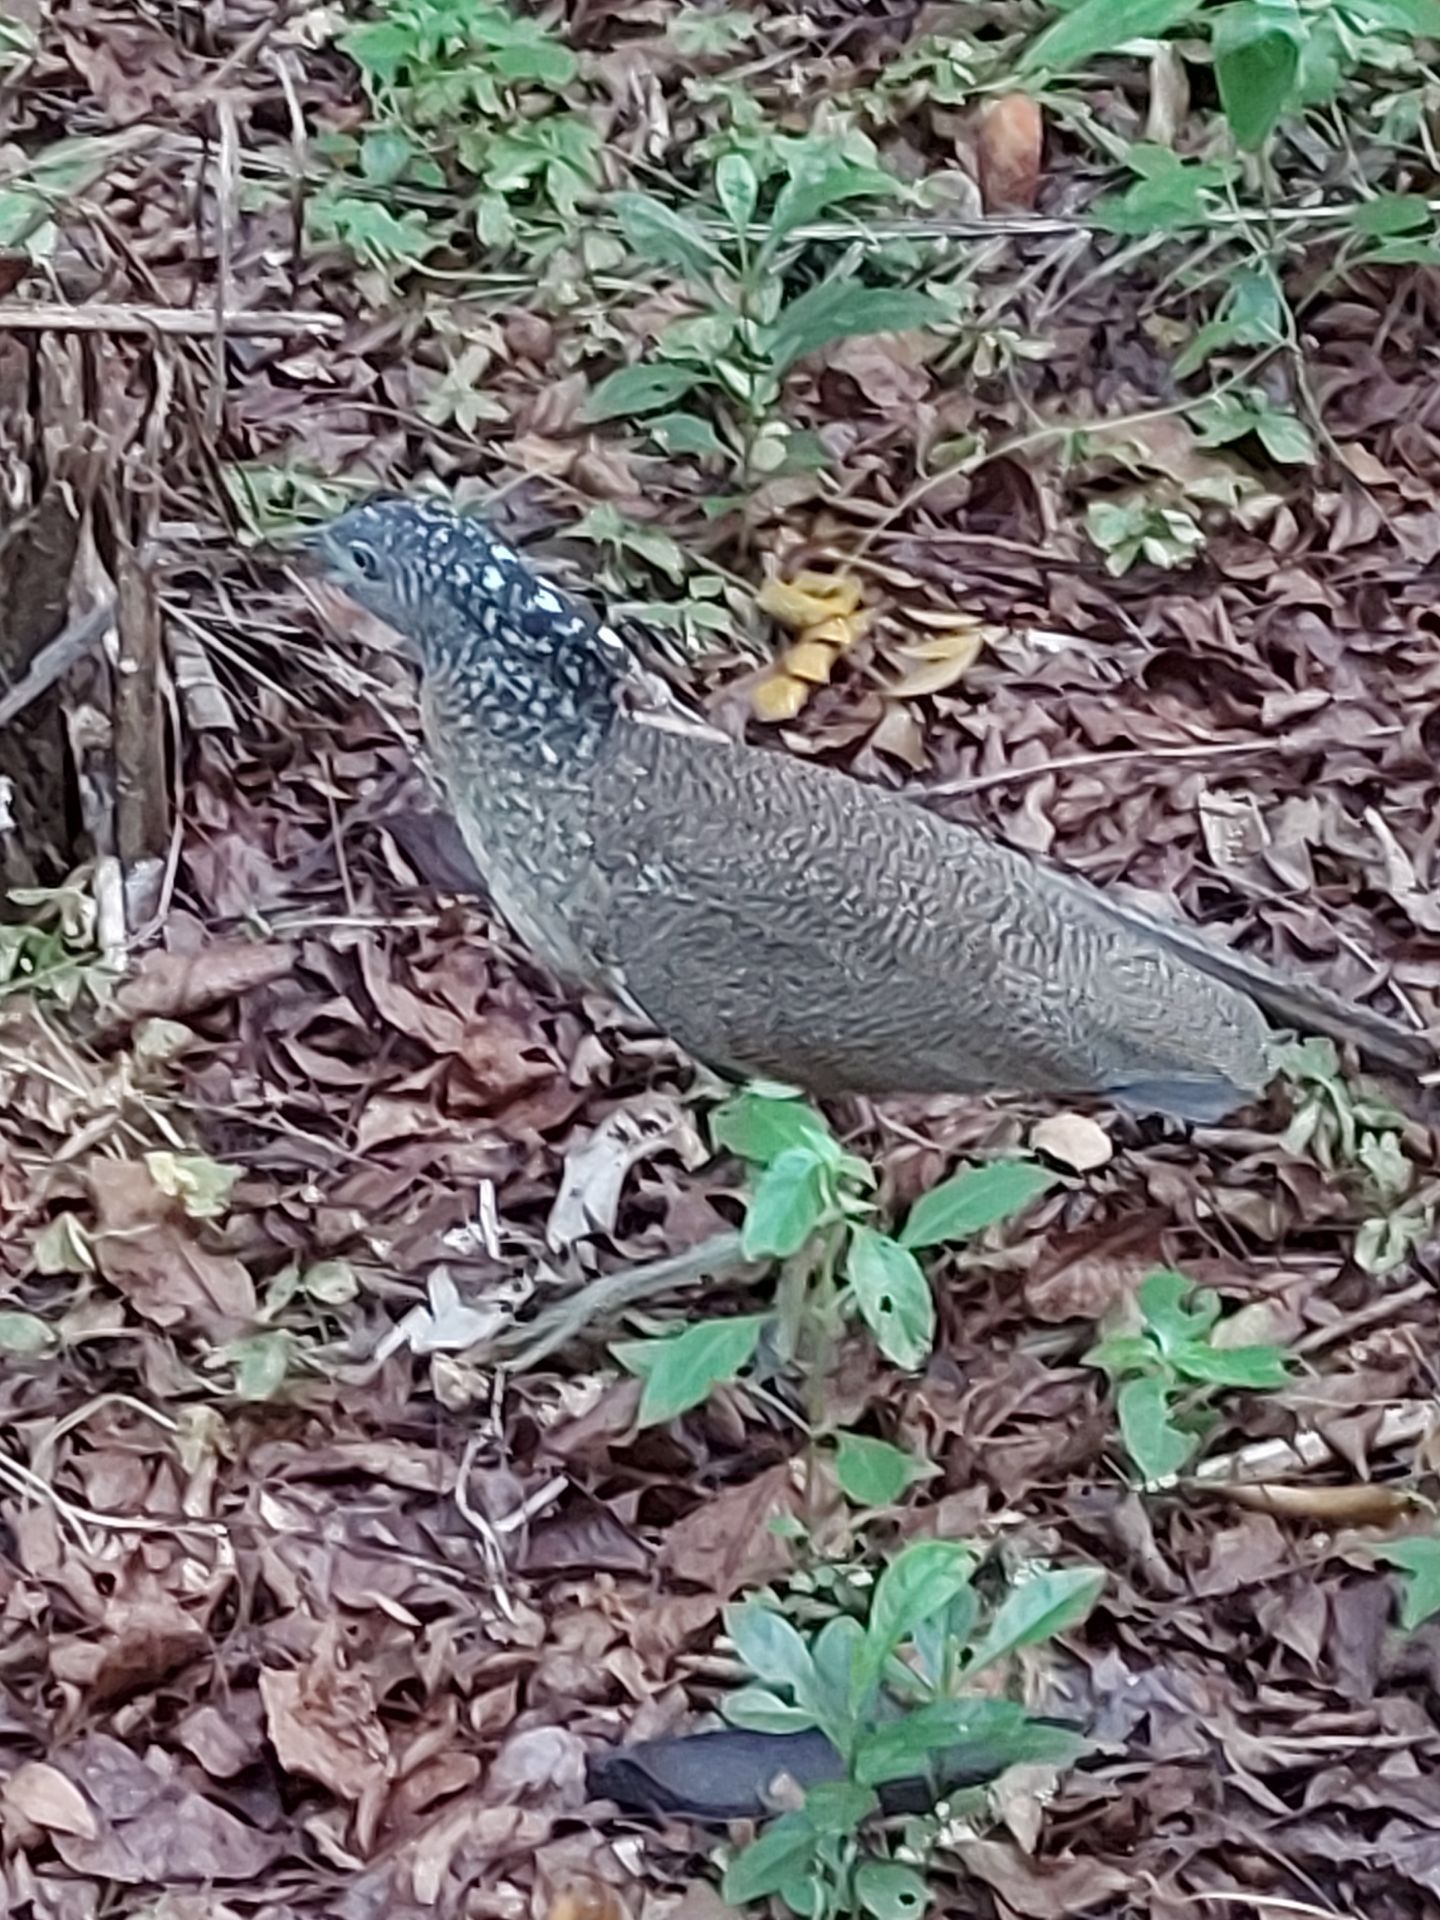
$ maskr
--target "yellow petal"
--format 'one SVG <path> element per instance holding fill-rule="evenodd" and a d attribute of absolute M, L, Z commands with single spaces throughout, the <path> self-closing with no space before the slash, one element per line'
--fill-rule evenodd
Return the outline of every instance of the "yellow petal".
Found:
<path fill-rule="evenodd" d="M 775 578 L 765 582 L 756 595 L 756 603 L 760 610 L 782 625 L 797 631 L 812 627 L 829 618 L 851 614 L 860 603 L 861 584 L 852 577 L 803 572 L 790 582 Z"/>
<path fill-rule="evenodd" d="M 835 648 L 809 637 L 787 648 L 782 657 L 782 667 L 785 673 L 794 678 L 815 684 L 826 684 L 830 679 L 837 656 Z"/>
<path fill-rule="evenodd" d="M 779 722 L 795 718 L 803 708 L 810 696 L 811 688 L 803 682 L 783 673 L 778 673 L 758 683 L 752 693 L 752 707 L 759 719 L 769 722 Z"/>
<path fill-rule="evenodd" d="M 852 646 L 864 633 L 868 624 L 868 614 L 862 609 L 845 616 L 838 615 L 824 620 L 815 626 L 805 630 L 803 637 L 805 641 L 818 641 L 842 650 Z"/>

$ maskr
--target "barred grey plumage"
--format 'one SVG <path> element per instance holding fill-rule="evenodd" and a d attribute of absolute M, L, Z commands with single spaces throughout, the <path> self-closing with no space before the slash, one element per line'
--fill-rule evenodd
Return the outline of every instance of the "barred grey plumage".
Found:
<path fill-rule="evenodd" d="M 1215 974 L 1244 974 L 1243 959 L 1217 952 L 1212 973 L 1201 937 L 1139 922 L 1090 887 L 894 796 L 821 766 L 741 744 L 650 710 L 632 694 L 630 649 L 588 610 L 545 581 L 481 523 L 436 502 L 385 498 L 351 509 L 309 541 L 337 585 L 409 640 L 420 659 L 425 732 L 462 832 L 501 912 L 539 957 L 560 973 L 610 992 L 714 1068 L 778 1079 L 819 1094 L 1026 1091 L 1050 1095 L 1100 1093 L 1129 1108 L 1213 1123 L 1260 1092 L 1268 1079 L 1265 1021 L 1253 998 Z"/>

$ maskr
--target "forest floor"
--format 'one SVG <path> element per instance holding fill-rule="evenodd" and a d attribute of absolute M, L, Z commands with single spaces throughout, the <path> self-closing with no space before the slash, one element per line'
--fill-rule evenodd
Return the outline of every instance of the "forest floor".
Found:
<path fill-rule="evenodd" d="M 898 789 L 1422 1030 L 1440 1020 L 1440 724 L 1437 74 L 1427 0 L 1282 9 L 1146 0 L 1069 8 L 582 0 L 513 13 L 491 0 L 379 0 L 373 9 L 246 0 L 12 0 L 0 25 L 0 420 L 36 491 L 60 481 L 81 517 L 69 612 L 116 596 L 116 629 L 61 689 L 78 817 L 130 825 L 67 883 L 44 861 L 0 947 L 0 1909 L 22 1920 L 714 1919 L 723 1830 L 586 1802 L 587 1756 L 711 1723 L 741 1673 L 724 1609 L 760 1589 L 808 1629 L 917 1540 L 971 1541 L 986 1570 L 1100 1569 L 1094 1606 L 1006 1666 L 1009 1697 L 1088 1729 L 1084 1765 L 1011 1773 L 924 1840 L 938 1910 L 990 1916 L 1415 1916 L 1440 1912 L 1440 1590 L 1435 1126 L 1415 1080 L 1365 1081 L 1313 1042 L 1260 1106 L 1197 1131 L 1003 1097 L 832 1112 L 889 1217 L 964 1163 L 1042 1154 L 1054 1179 L 1023 1213 L 926 1259 L 938 1317 L 931 1357 L 904 1369 L 848 1324 L 812 1434 L 783 1369 L 723 1370 L 704 1404 L 650 1425 L 611 1340 L 764 1309 L 774 1277 L 722 1273 L 505 1369 L 506 1338 L 588 1280 L 694 1248 L 742 1220 L 748 1184 L 675 1050 L 545 977 L 471 895 L 420 769 L 410 670 L 380 627 L 323 600 L 265 546 L 376 486 L 442 486 L 652 641 L 667 674 L 726 727 Z M 1186 1477 L 1147 1487 L 1090 1350 L 1160 1268 L 1217 1292 L 1238 1338 L 1288 1355 L 1284 1385 L 1213 1393 Z M 862 1454 L 884 1492 L 856 1496 Z"/>

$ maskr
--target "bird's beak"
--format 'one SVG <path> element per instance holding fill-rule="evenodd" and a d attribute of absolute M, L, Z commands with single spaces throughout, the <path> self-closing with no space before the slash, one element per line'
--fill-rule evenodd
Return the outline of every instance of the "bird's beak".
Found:
<path fill-rule="evenodd" d="M 329 572 L 325 527 L 314 527 L 266 544 L 262 551 L 267 559 L 276 564 L 289 566 L 307 577 L 321 577 Z"/>

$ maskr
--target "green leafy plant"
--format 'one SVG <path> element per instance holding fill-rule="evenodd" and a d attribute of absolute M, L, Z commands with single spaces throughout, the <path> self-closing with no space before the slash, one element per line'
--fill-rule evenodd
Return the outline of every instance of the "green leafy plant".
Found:
<path fill-rule="evenodd" d="M 1224 204 L 1225 191 L 1232 186 L 1240 170 L 1234 161 L 1187 159 L 1166 148 L 1139 141 L 1128 149 L 1124 162 L 1137 177 L 1123 191 L 1103 197 L 1093 209 L 1093 218 L 1102 229 L 1119 234 L 1143 235 L 1155 232 L 1174 233 L 1207 225 Z"/>
<path fill-rule="evenodd" d="M 361 261 L 394 272 L 414 268 L 464 225 L 487 247 L 510 247 L 522 222 L 548 224 L 557 244 L 601 183 L 601 138 L 592 120 L 563 101 L 580 73 L 575 53 L 541 24 L 494 0 L 382 0 L 371 17 L 341 31 L 337 44 L 359 68 L 373 117 L 360 134 L 331 136 L 320 145 L 341 171 L 307 206 L 308 229 L 316 239 L 341 243 Z M 454 191 L 458 218 L 429 211 L 434 194 Z M 395 196 L 408 190 L 420 203 L 396 209 Z"/>
<path fill-rule="evenodd" d="M 97 948 L 97 909 L 91 893 L 72 881 L 56 888 L 15 888 L 6 897 L 11 904 L 28 911 L 25 921 L 0 924 L 0 1005 L 10 994 L 38 995 L 70 1009 L 87 990 L 95 998 L 103 997 L 113 979 Z"/>
<path fill-rule="evenodd" d="M 1227 1331 L 1237 1318 L 1221 1320 L 1221 1298 L 1211 1290 L 1197 1290 L 1182 1273 L 1162 1269 L 1146 1278 L 1128 1315 L 1129 1325 L 1111 1332 L 1085 1355 L 1085 1363 L 1103 1370 L 1114 1387 L 1116 1412 L 1126 1452 L 1148 1485 L 1174 1478 L 1193 1457 L 1216 1420 L 1210 1405 L 1216 1392 L 1228 1388 L 1263 1390 L 1283 1386 L 1289 1379 L 1289 1361 L 1282 1348 L 1266 1343 L 1233 1344 Z"/>
<path fill-rule="evenodd" d="M 729 1862 L 723 1879 L 723 1898 L 735 1905 L 772 1896 L 809 1920 L 856 1911 L 891 1920 L 920 1913 L 929 1900 L 928 1886 L 917 1866 L 937 1823 L 912 1820 L 905 1827 L 902 1859 L 881 1821 L 884 1787 L 919 1778 L 939 1803 L 959 1783 L 989 1782 L 1014 1764 L 1068 1766 L 1088 1745 L 1073 1729 L 1036 1719 L 1011 1699 L 976 1691 L 976 1680 L 1006 1658 L 1074 1627 L 1086 1618 L 1102 1589 L 1104 1574 L 1091 1568 L 1031 1570 L 992 1605 L 984 1601 L 974 1582 L 979 1556 L 962 1542 L 931 1540 L 908 1545 L 880 1574 L 864 1612 L 840 1610 L 814 1629 L 801 1631 L 780 1602 L 753 1600 L 727 1610 L 728 1636 L 753 1680 L 727 1697 L 723 1711 L 732 1724 L 762 1732 L 822 1731 L 838 1754 L 844 1777 L 809 1790 L 803 1809 L 785 1814 Z"/>
<path fill-rule="evenodd" d="M 1061 75 L 1082 70 L 1098 56 L 1121 52 L 1133 43 L 1182 32 L 1187 56 L 1209 59 L 1224 117 L 1238 148 L 1253 151 L 1263 148 L 1283 119 L 1334 100 L 1347 77 L 1365 64 L 1387 70 L 1418 36 L 1440 40 L 1440 0 L 1218 0 L 1081 0 L 1043 30 L 1026 49 L 1019 64 L 1022 76 Z"/>
<path fill-rule="evenodd" d="M 1105 557 L 1106 571 L 1115 576 L 1123 575 L 1140 559 L 1158 567 L 1175 568 L 1190 563 L 1205 546 L 1205 534 L 1198 521 L 1183 505 L 1166 505 L 1139 490 L 1121 497 L 1093 502 L 1086 510 L 1085 525 L 1088 536 Z"/>
<path fill-rule="evenodd" d="M 851 336 L 931 326 L 946 319 L 947 307 L 930 293 L 897 285 L 869 285 L 853 270 L 841 268 L 797 293 L 787 287 L 784 258 L 803 228 L 844 203 L 898 195 L 901 183 L 829 138 L 792 139 L 763 159 L 731 149 L 715 161 L 712 185 L 720 220 L 704 220 L 648 193 L 618 194 L 614 205 L 633 254 L 682 278 L 699 310 L 670 324 L 655 343 L 653 358 L 609 374 L 592 392 L 587 413 L 592 420 L 646 419 L 648 432 L 668 451 L 724 460 L 741 484 L 818 464 L 824 452 L 777 413 L 785 377 L 798 360 L 828 343 Z"/>
<path fill-rule="evenodd" d="M 824 1367 L 815 1362 L 848 1316 L 859 1316 L 891 1363 L 911 1371 L 922 1366 L 931 1352 L 935 1321 L 933 1298 L 918 1255 L 931 1248 L 964 1240 L 1018 1213 L 1054 1185 L 1057 1177 L 1033 1161 L 1017 1159 L 962 1169 L 920 1197 L 894 1234 L 874 1224 L 874 1173 L 865 1161 L 843 1150 L 821 1115 L 800 1098 L 752 1087 L 719 1107 L 711 1120 L 714 1142 L 749 1163 L 753 1177 L 741 1243 L 746 1259 L 782 1264 L 782 1285 L 777 1314 L 702 1322 L 678 1335 L 620 1344 L 614 1350 L 623 1365 L 646 1379 L 640 1414 L 642 1423 L 671 1417 L 703 1401 L 714 1385 L 736 1377 L 751 1361 L 768 1326 L 788 1357 L 809 1350 L 811 1382 L 822 1387 Z"/>
<path fill-rule="evenodd" d="M 1373 1548 L 1376 1557 L 1400 1569 L 1404 1577 L 1401 1594 L 1400 1625 L 1403 1632 L 1409 1634 L 1440 1613 L 1440 1539 L 1432 1535 L 1416 1535 L 1411 1537 L 1386 1542 Z"/>
<path fill-rule="evenodd" d="M 1198 443 L 1204 447 L 1225 446 L 1253 435 L 1273 461 L 1282 464 L 1312 463 L 1317 455 L 1311 431 L 1293 413 L 1273 405 L 1264 394 L 1252 388 L 1212 395 L 1189 410 L 1189 418 L 1197 430 Z"/>
<path fill-rule="evenodd" d="M 1278 1048 L 1277 1064 L 1295 1088 L 1295 1108 L 1283 1142 L 1289 1152 L 1310 1155 L 1327 1173 L 1337 1174 L 1345 1183 L 1364 1214 L 1356 1235 L 1354 1258 L 1365 1271 L 1380 1276 L 1400 1266 L 1434 1229 L 1434 1206 L 1417 1198 L 1418 1175 L 1405 1147 L 1405 1117 L 1373 1089 L 1350 1086 L 1333 1043 L 1320 1037 Z"/>

